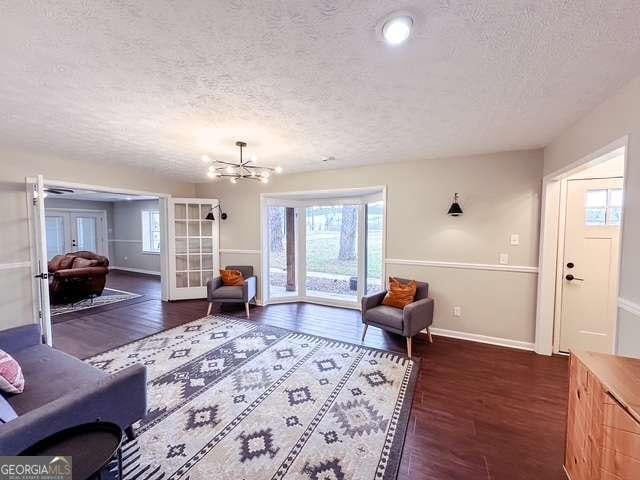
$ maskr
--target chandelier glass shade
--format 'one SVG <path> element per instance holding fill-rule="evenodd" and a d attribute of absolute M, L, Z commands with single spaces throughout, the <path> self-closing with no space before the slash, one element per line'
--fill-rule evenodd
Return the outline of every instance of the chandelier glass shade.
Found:
<path fill-rule="evenodd" d="M 282 167 L 267 167 L 255 165 L 256 158 L 254 154 L 248 158 L 243 157 L 243 149 L 247 147 L 247 143 L 242 141 L 237 141 L 235 146 L 238 146 L 240 151 L 239 162 L 236 163 L 217 160 L 213 160 L 207 155 L 202 155 L 202 160 L 207 163 L 212 163 L 208 169 L 207 176 L 210 178 L 228 178 L 232 183 L 236 183 L 240 180 L 252 180 L 267 183 L 273 173 L 282 173 Z"/>

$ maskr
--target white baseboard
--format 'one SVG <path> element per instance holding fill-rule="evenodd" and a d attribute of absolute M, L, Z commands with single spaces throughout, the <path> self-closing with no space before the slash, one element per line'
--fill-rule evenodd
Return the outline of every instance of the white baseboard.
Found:
<path fill-rule="evenodd" d="M 432 327 L 430 332 L 435 335 L 482 343 L 500 346 L 529 351 L 533 351 L 535 346 L 533 342 L 526 342 L 498 337 L 487 336 L 483 335 L 456 331 Z"/>
<path fill-rule="evenodd" d="M 116 266 L 110 266 L 109 268 L 114 270 L 118 270 L 137 273 L 160 276 L 162 272 L 148 270 Z"/>

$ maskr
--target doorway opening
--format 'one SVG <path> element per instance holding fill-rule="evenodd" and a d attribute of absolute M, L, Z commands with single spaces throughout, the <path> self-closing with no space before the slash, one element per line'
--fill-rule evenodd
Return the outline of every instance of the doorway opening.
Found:
<path fill-rule="evenodd" d="M 384 283 L 384 230 L 385 194 L 384 187 L 367 188 L 313 192 L 302 192 L 279 194 L 263 194 L 261 200 L 263 252 L 263 274 L 262 285 L 263 296 L 265 304 L 300 301 L 353 308 L 359 308 L 360 300 L 364 294 L 381 289 Z"/>
<path fill-rule="evenodd" d="M 540 249 L 540 270 L 538 290 L 538 307 L 536 323 L 536 352 L 545 354 L 567 353 L 571 350 L 585 350 L 606 353 L 616 353 L 616 337 L 618 286 L 620 271 L 620 239 L 623 226 L 626 138 L 614 143 L 562 171 L 545 177 L 543 187 L 542 223 Z"/>

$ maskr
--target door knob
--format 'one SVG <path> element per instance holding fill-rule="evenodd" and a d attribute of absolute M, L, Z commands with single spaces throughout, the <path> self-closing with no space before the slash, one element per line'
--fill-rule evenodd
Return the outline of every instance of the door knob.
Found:
<path fill-rule="evenodd" d="M 573 276 L 575 275 L 569 274 L 565 277 L 567 281 L 571 281 L 575 280 L 580 281 L 584 281 L 584 279 Z"/>

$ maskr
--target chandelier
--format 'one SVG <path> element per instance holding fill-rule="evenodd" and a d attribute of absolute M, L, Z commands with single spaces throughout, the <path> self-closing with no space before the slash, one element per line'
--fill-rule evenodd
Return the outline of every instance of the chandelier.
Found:
<path fill-rule="evenodd" d="M 239 179 L 243 179 L 259 181 L 263 183 L 268 183 L 272 173 L 282 173 L 282 168 L 278 166 L 274 168 L 255 165 L 256 158 L 254 154 L 248 159 L 244 159 L 243 154 L 243 150 L 248 144 L 242 141 L 238 141 L 234 144 L 239 147 L 240 153 L 239 163 L 216 160 L 212 160 L 208 155 L 202 155 L 202 160 L 206 163 L 212 163 L 208 169 L 207 176 L 210 178 L 229 178 L 231 183 L 237 183 Z"/>

